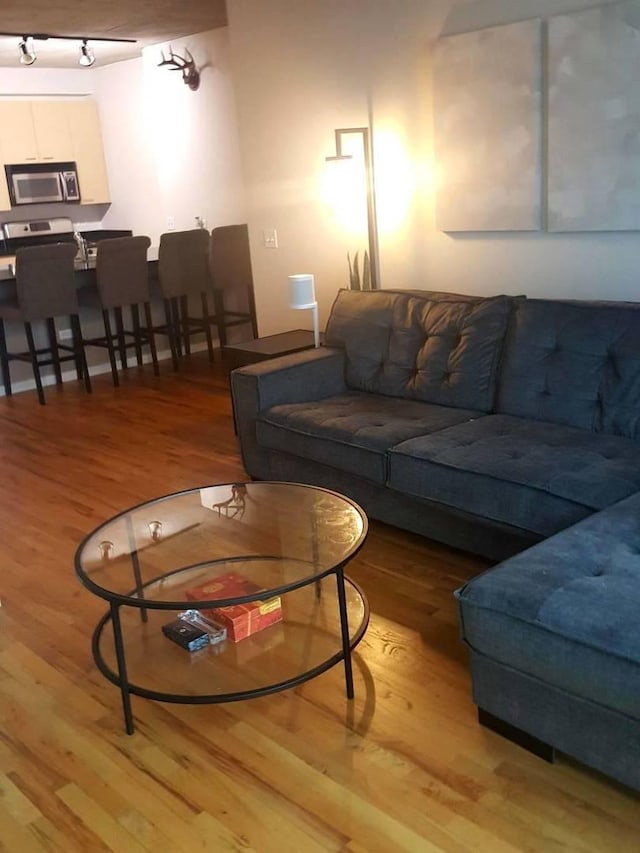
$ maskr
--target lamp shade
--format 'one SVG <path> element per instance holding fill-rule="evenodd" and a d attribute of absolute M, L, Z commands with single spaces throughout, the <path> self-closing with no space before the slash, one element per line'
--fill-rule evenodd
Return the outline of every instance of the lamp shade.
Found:
<path fill-rule="evenodd" d="M 316 305 L 314 278 L 313 274 L 298 274 L 288 276 L 290 291 L 290 307 L 297 309 L 308 309 Z"/>
<path fill-rule="evenodd" d="M 320 346 L 319 330 L 318 305 L 315 295 L 315 289 L 314 276 L 311 274 L 296 274 L 288 276 L 290 293 L 289 298 L 290 307 L 296 309 L 311 309 L 313 318 L 314 336 L 314 343 L 316 348 Z"/>

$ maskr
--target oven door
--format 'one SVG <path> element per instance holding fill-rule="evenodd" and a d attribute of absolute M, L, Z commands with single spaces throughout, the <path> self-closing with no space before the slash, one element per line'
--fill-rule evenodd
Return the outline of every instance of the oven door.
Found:
<path fill-rule="evenodd" d="M 13 200 L 15 205 L 54 202 L 60 202 L 64 200 L 64 193 L 60 172 L 56 171 L 27 173 L 21 172 L 11 172 L 11 187 Z"/>

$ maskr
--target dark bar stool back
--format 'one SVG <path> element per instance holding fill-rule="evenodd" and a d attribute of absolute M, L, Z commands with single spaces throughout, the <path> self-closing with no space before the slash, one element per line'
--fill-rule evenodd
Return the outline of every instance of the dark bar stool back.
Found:
<path fill-rule="evenodd" d="M 123 368 L 127 369 L 127 350 L 134 347 L 138 366 L 143 364 L 142 347 L 148 344 L 155 374 L 159 374 L 158 361 L 152 322 L 150 302 L 151 298 L 147 258 L 147 252 L 151 242 L 147 235 L 109 239 L 98 243 L 96 261 L 96 283 L 103 315 L 105 334 L 102 338 L 93 339 L 87 343 L 108 349 L 114 387 L 119 385 L 116 357 L 116 347 Z M 127 307 L 131 308 L 131 327 L 126 329 L 123 311 Z M 139 309 L 142 304 L 145 314 L 145 324 L 141 325 Z M 116 328 L 114 333 L 111 324 L 111 311 L 114 315 Z"/>
<path fill-rule="evenodd" d="M 18 249 L 16 253 L 16 297 L 0 303 L 0 360 L 6 396 L 12 393 L 9 368 L 10 360 L 28 361 L 32 364 L 39 402 L 45 404 L 40 368 L 44 366 L 53 365 L 57 385 L 62 385 L 61 363 L 72 360 L 75 364 L 78 380 L 83 379 L 87 392 L 91 392 L 91 387 L 79 317 L 79 308 L 74 276 L 74 261 L 77 249 L 71 242 Z M 8 352 L 7 348 L 4 321 L 23 322 L 28 346 L 28 352 Z M 55 319 L 60 317 L 69 317 L 72 335 L 71 344 L 58 343 Z M 49 346 L 36 348 L 32 323 L 44 320 L 48 331 Z"/>
<path fill-rule="evenodd" d="M 209 300 L 213 295 L 209 265 L 209 232 L 203 229 L 195 229 L 187 231 L 168 232 L 161 235 L 158 260 L 158 272 L 161 292 L 164 300 L 166 325 L 155 330 L 168 334 L 174 369 L 178 368 L 178 359 L 183 353 L 190 354 L 190 337 L 195 334 L 205 334 L 210 361 L 214 361 L 214 354 L 211 327 L 218 326 L 219 320 L 216 315 L 210 313 Z M 196 317 L 190 312 L 189 297 L 200 299 L 201 315 Z"/>
<path fill-rule="evenodd" d="M 219 319 L 219 327 L 221 331 L 221 346 L 227 345 L 227 328 L 249 324 L 254 338 L 258 336 L 253 280 L 250 252 L 248 229 L 246 224 L 219 227 L 212 230 L 210 241 L 210 264 L 212 280 L 216 301 L 216 313 Z"/>

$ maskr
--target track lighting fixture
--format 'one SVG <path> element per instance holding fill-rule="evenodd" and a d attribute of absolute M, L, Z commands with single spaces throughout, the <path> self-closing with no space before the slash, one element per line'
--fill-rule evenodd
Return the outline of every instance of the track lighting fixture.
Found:
<path fill-rule="evenodd" d="M 23 36 L 19 44 L 19 60 L 21 64 L 29 66 L 35 62 L 37 58 L 33 44 L 33 40 L 31 37 Z"/>
<path fill-rule="evenodd" d="M 94 53 L 93 48 L 87 45 L 87 39 L 83 39 L 82 44 L 80 50 L 79 64 L 84 67 L 91 67 L 95 62 L 95 57 Z"/>
<path fill-rule="evenodd" d="M 0 32 L 0 37 L 19 38 L 18 48 L 19 60 L 22 65 L 30 66 L 35 62 L 37 57 L 34 45 L 35 41 L 59 40 L 80 42 L 80 53 L 78 61 L 82 67 L 92 67 L 96 60 L 93 47 L 88 45 L 88 42 L 135 43 L 135 39 L 108 38 L 60 35 L 54 35 L 39 33 L 34 33 L 29 35 L 14 33 Z"/>

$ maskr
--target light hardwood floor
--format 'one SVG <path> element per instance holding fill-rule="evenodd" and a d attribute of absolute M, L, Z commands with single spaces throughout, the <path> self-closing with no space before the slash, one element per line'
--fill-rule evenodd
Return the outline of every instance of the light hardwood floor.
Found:
<path fill-rule="evenodd" d="M 233 431 L 226 375 L 198 356 L 177 375 L 163 362 L 161 378 L 133 367 L 114 391 L 108 376 L 96 377 L 91 397 L 73 383 L 60 392 L 48 389 L 48 406 L 39 407 L 34 392 L 0 400 L 0 529 L 0 850 L 15 853 L 34 851 L 276 851 L 491 851 L 640 851 L 640 797 L 564 758 L 551 766 L 477 725 L 463 645 L 459 641 L 453 590 L 484 567 L 484 561 L 374 522 L 369 539 L 348 570 L 366 591 L 372 607 L 372 621 L 355 657 L 355 699 L 351 708 L 344 696 L 343 671 L 338 667 L 295 690 L 256 700 L 213 706 L 165 705 L 133 697 L 136 734 L 124 734 L 119 692 L 96 671 L 90 652 L 90 635 L 105 606 L 77 581 L 72 564 L 75 548 L 88 531 L 115 512 L 160 494 L 209 483 L 236 481 L 244 477 Z"/>

